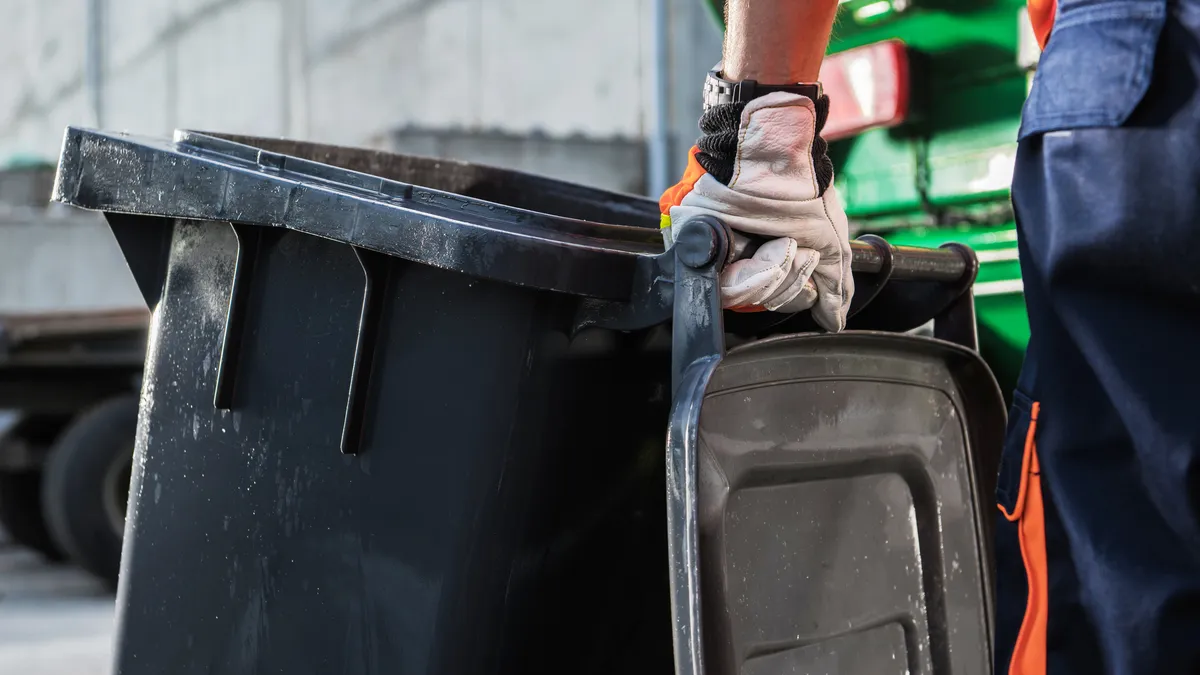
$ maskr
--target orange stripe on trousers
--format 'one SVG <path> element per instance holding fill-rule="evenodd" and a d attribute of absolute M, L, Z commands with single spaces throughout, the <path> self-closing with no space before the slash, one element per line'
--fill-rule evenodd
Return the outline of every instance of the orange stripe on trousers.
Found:
<path fill-rule="evenodd" d="M 1018 523 L 1019 541 L 1027 576 L 1028 594 L 1025 614 L 1013 652 L 1008 675 L 1046 675 L 1048 608 L 1048 566 L 1045 535 L 1044 504 L 1035 437 L 1040 405 L 1036 402 L 1032 404 L 1030 424 L 1027 433 L 1022 464 L 1022 476 L 1017 500 L 1012 514 L 999 505 L 1001 511 L 1009 521 Z"/>

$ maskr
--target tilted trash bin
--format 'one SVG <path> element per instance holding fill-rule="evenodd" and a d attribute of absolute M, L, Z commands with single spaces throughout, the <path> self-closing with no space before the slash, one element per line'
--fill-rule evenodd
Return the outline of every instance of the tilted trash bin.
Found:
<path fill-rule="evenodd" d="M 69 128 L 54 189 L 57 201 L 104 212 L 153 313 L 120 585 L 116 666 L 120 675 L 304 673 L 725 673 L 744 672 L 979 673 L 990 664 L 988 502 L 1005 413 L 993 379 L 974 352 L 973 257 L 966 248 L 901 249 L 875 239 L 854 244 L 857 291 L 850 328 L 890 330 L 813 336 L 808 315 L 722 316 L 715 277 L 740 252 L 721 223 L 701 218 L 682 225 L 673 250 L 663 253 L 653 202 L 496 169 L 303 143 L 179 132 L 171 142 Z M 933 320 L 937 339 L 898 335 Z"/>

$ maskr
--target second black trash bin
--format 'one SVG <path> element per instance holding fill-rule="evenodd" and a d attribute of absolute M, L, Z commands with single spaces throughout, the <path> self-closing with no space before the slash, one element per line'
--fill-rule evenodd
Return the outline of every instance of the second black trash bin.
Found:
<path fill-rule="evenodd" d="M 153 314 L 118 602 L 117 674 L 727 674 L 727 667 L 705 671 L 701 623 L 733 608 L 716 595 L 701 618 L 695 485 L 700 404 L 724 350 L 724 332 L 714 282 L 729 250 L 729 235 L 718 222 L 683 225 L 675 249 L 663 254 L 651 202 L 462 164 L 447 171 L 437 163 L 337 148 L 181 133 L 171 142 L 68 129 L 54 198 L 76 206 L 104 211 Z M 855 268 L 861 277 L 854 312 L 874 301 L 860 326 L 906 331 L 936 317 L 938 335 L 973 344 L 969 251 L 896 250 L 876 241 L 855 243 Z M 955 518 L 978 522 L 981 487 L 976 442 L 958 444 L 955 504 L 941 503 L 921 522 L 923 546 L 961 556 L 971 629 L 948 632 L 944 578 L 906 576 L 926 612 L 908 641 L 911 672 L 975 672 L 953 664 L 986 662 L 986 551 L 948 536 L 935 510 L 953 508 Z M 806 316 L 748 318 L 734 329 L 744 337 L 803 329 Z"/>
<path fill-rule="evenodd" d="M 567 339 L 581 296 L 493 282 L 372 252 L 276 226 L 283 212 L 260 216 L 261 227 L 214 220 L 123 216 L 112 211 L 154 212 L 153 203 L 121 208 L 132 189 L 156 201 L 159 188 L 174 184 L 161 209 L 192 217 L 217 206 L 203 189 L 215 183 L 226 206 L 283 185 L 269 169 L 237 193 L 236 154 L 211 162 L 116 137 L 76 135 L 81 180 L 72 184 L 66 160 L 58 189 L 105 206 L 154 309 L 121 588 L 117 672 L 125 674 L 398 673 L 665 673 L 671 669 L 662 463 L 669 376 L 667 353 L 640 335 L 602 331 Z M 322 176 L 283 173 L 298 192 L 317 192 Z M 375 328 L 362 325 L 366 279 L 371 281 Z M 130 173 L 115 176 L 103 156 L 117 158 Z M 348 402 L 359 400 L 358 420 L 347 423 Z M 303 195 L 277 203 L 298 212 Z M 356 456 L 339 451 L 345 433 Z M 229 398 L 214 409 L 214 391 Z"/>

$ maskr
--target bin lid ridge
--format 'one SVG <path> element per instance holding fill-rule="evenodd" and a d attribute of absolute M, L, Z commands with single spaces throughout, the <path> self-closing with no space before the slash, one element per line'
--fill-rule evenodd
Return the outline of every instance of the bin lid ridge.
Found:
<path fill-rule="evenodd" d="M 335 189 L 352 192 L 363 191 L 374 197 L 384 195 L 402 201 L 411 200 L 430 205 L 443 205 L 461 209 L 477 208 L 486 210 L 503 225 L 526 222 L 542 225 L 554 233 L 580 234 L 610 241 L 627 241 L 637 245 L 639 252 L 647 244 L 654 255 L 662 251 L 661 235 L 658 231 L 657 202 L 641 198 L 656 215 L 651 228 L 599 222 L 557 215 L 479 199 L 424 185 L 396 180 L 313 160 L 259 148 L 218 136 L 183 130 L 175 131 L 175 143 L 181 151 L 224 159 L 237 159 L 249 167 L 301 177 Z M 469 163 L 450 160 L 436 160 L 440 163 L 471 167 Z M 586 190 L 592 189 L 581 186 L 568 186 Z M 556 187 L 570 185 L 556 182 Z"/>
<path fill-rule="evenodd" d="M 52 199 L 85 209 L 176 218 L 235 222 L 295 230 L 420 263 L 500 281 L 597 298 L 623 300 L 628 298 L 636 260 L 662 254 L 661 238 L 655 230 L 586 221 L 527 210 L 393 180 L 191 132 L 178 132 L 171 141 L 68 127 Z"/>

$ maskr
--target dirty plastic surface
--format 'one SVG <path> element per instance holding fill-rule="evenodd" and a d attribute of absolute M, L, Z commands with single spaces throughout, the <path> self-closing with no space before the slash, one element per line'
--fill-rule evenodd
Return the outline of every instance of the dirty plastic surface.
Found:
<path fill-rule="evenodd" d="M 711 673 L 752 675 L 818 673 L 889 675 L 973 674 L 990 672 L 990 558 L 985 508 L 992 492 L 995 456 L 1004 426 L 1003 406 L 993 379 L 976 353 L 929 339 L 880 334 L 847 334 L 836 336 L 802 336 L 762 341 L 731 351 L 712 376 L 700 418 L 698 473 L 698 504 L 706 666 Z"/>
<path fill-rule="evenodd" d="M 247 312 L 233 410 L 213 410 L 213 395 L 236 241 L 227 224 L 179 222 L 175 230 L 147 363 L 121 585 L 117 672 L 122 675 L 207 674 L 558 673 L 567 662 L 579 673 L 666 673 L 671 668 L 667 593 L 661 464 L 667 371 L 665 354 L 654 360 L 634 343 L 603 335 L 571 341 L 564 334 L 571 306 L 560 298 L 395 260 L 388 286 L 369 411 L 359 456 L 342 455 L 338 448 L 355 344 L 363 275 L 349 247 L 289 232 L 262 249 Z"/>

